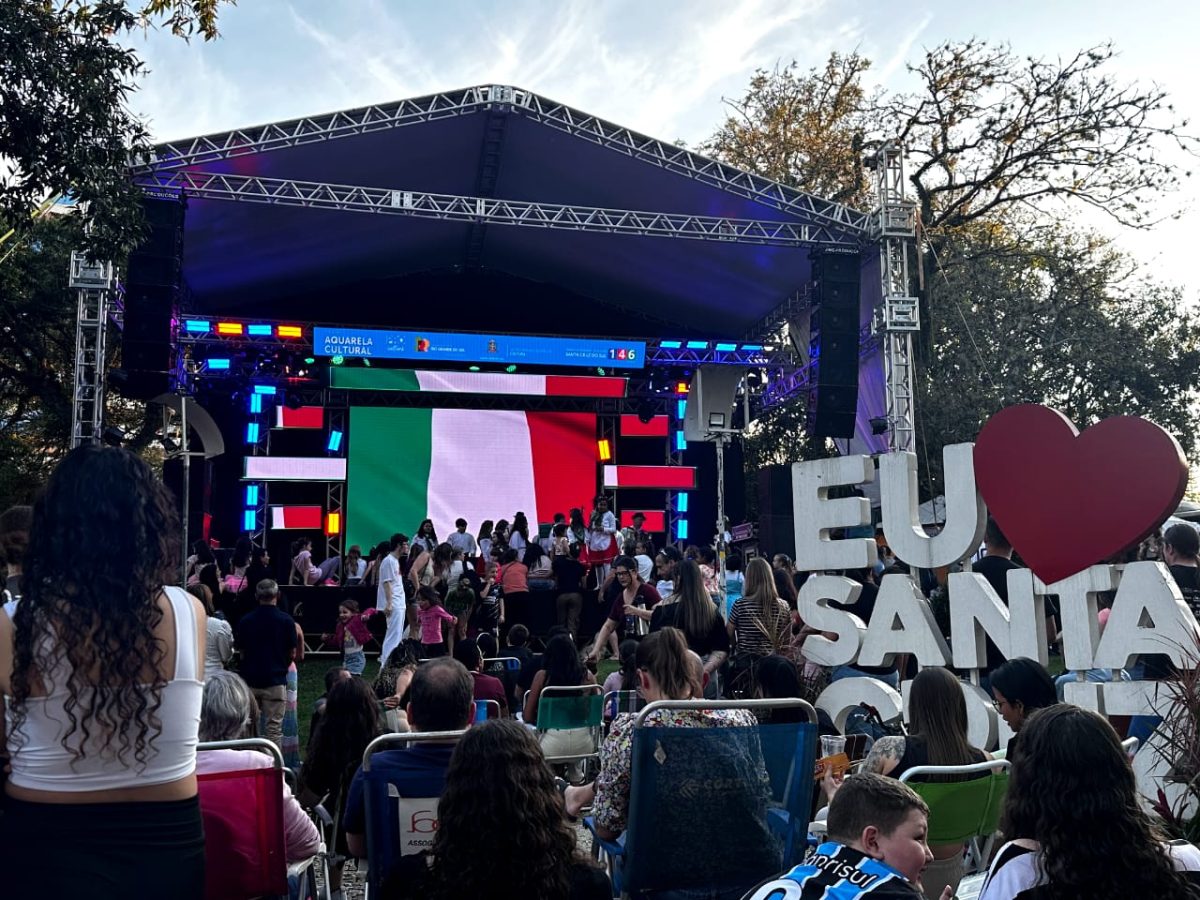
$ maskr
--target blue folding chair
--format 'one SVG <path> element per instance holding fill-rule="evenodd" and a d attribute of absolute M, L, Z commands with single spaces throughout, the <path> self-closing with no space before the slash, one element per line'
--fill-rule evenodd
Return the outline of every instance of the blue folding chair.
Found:
<path fill-rule="evenodd" d="M 375 739 L 365 748 L 361 765 L 364 781 L 365 821 L 368 862 L 365 897 L 378 897 L 385 877 L 396 868 L 405 852 L 405 847 L 431 843 L 436 824 L 438 797 L 414 797 L 402 795 L 398 787 L 371 765 L 371 757 L 380 750 L 394 749 L 418 742 L 443 742 L 458 741 L 464 731 L 422 732 L 383 735 Z M 406 803 L 410 808 L 401 808 Z"/>
<path fill-rule="evenodd" d="M 664 890 L 704 889 L 715 897 L 740 898 L 745 891 L 785 868 L 785 861 L 797 855 L 804 839 L 811 799 L 816 737 L 816 713 L 806 701 L 794 699 L 733 701 L 658 701 L 645 706 L 634 721 L 631 790 L 626 832 L 616 842 L 599 839 L 592 818 L 584 819 L 593 836 L 593 846 L 607 859 L 615 891 L 624 898 L 647 897 Z M 661 727 L 646 722 L 658 710 L 742 709 L 752 711 L 783 708 L 802 708 L 811 721 L 734 727 Z"/>

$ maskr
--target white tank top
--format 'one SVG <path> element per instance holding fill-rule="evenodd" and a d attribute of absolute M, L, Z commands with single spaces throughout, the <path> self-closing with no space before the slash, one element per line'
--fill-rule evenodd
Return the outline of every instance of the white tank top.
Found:
<path fill-rule="evenodd" d="M 124 763 L 117 761 L 114 750 L 100 751 L 101 735 L 95 735 L 85 744 L 82 757 L 72 763 L 72 753 L 62 747 L 62 738 L 70 726 L 64 710 L 66 698 L 66 672 L 56 673 L 46 680 L 55 687 L 50 695 L 26 700 L 27 714 L 19 735 L 14 735 L 12 709 L 7 713 L 12 785 L 25 789 L 59 792 L 97 791 L 164 784 L 184 778 L 194 772 L 203 684 L 197 677 L 197 621 L 190 595 L 175 587 L 164 587 L 175 619 L 176 666 L 173 678 L 164 686 L 158 714 L 163 729 L 147 748 L 145 767 L 139 767 L 128 752 Z M 80 733 L 78 728 L 68 742 L 73 748 Z"/>

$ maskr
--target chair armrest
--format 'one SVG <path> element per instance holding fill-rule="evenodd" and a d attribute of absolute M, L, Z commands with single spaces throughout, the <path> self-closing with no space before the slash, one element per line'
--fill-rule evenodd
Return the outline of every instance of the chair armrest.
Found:
<path fill-rule="evenodd" d="M 624 857 L 625 845 L 625 835 L 623 834 L 614 841 L 607 840 L 599 837 L 595 829 L 594 817 L 589 816 L 582 819 L 585 828 L 592 834 L 593 838 L 609 857 Z"/>

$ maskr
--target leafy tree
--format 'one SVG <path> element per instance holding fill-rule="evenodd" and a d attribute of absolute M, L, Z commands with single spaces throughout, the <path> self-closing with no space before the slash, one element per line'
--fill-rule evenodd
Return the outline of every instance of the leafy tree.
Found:
<path fill-rule="evenodd" d="M 879 130 L 877 97 L 866 95 L 860 81 L 870 62 L 856 54 L 832 54 L 824 67 L 801 74 L 796 63 L 755 73 L 744 99 L 726 102 L 730 112 L 716 133 L 699 147 L 702 151 L 731 164 L 834 201 L 861 208 L 871 205 L 872 187 L 860 159 L 867 138 Z"/>
<path fill-rule="evenodd" d="M 179 36 L 215 37 L 218 0 L 153 0 L 135 5 L 119 0 L 56 0 L 8 0 L 0 5 L 0 156 L 8 162 L 9 174 L 0 180 L 0 215 L 21 233 L 28 229 L 31 213 L 48 197 L 70 195 L 83 205 L 93 230 L 89 242 L 96 258 L 118 258 L 141 236 L 140 192 L 130 184 L 124 169 L 132 156 L 149 150 L 149 136 L 142 121 L 128 109 L 128 101 L 145 66 L 121 40 L 135 29 L 161 22 Z"/>
<path fill-rule="evenodd" d="M 1138 277 L 1134 264 L 1101 239 L 1081 232 L 1071 217 L 1087 206 L 1101 209 L 1124 227 L 1152 226 L 1154 206 L 1188 174 L 1177 167 L 1178 149 L 1195 153 L 1196 141 L 1183 133 L 1164 90 L 1120 83 L 1108 72 L 1114 49 L 1104 44 L 1055 61 L 1019 57 L 1006 46 L 975 40 L 937 45 L 910 68 L 921 88 L 913 93 L 889 95 L 862 87 L 870 63 L 857 55 L 833 55 L 825 67 L 800 74 L 794 66 L 757 73 L 705 149 L 723 159 L 867 211 L 873 202 L 861 169 L 863 152 L 891 139 L 905 146 L 919 221 L 915 291 L 923 304 L 918 377 L 918 446 L 927 461 L 925 479 L 938 474 L 942 445 L 973 438 L 983 420 L 1001 406 L 1020 401 L 1048 402 L 1061 407 L 1081 425 L 1120 411 L 1148 416 L 1172 430 L 1187 450 L 1194 446 L 1193 379 L 1200 344 L 1195 317 L 1180 308 L 1178 292 Z M 792 454 L 795 447 L 781 437 L 757 455 Z"/>

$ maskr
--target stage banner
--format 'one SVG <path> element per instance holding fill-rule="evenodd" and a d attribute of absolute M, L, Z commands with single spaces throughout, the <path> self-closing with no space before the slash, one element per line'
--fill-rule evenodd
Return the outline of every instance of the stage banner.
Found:
<path fill-rule="evenodd" d="M 454 519 L 462 516 L 473 534 L 484 519 L 511 519 L 516 511 L 523 511 L 533 523 L 551 521 L 554 514 L 578 506 L 587 510 L 596 491 L 596 417 L 594 413 L 489 410 L 353 407 L 350 412 L 347 507 L 347 545 L 359 544 L 364 550 L 400 531 L 411 537 L 424 517 L 432 518 L 440 540 L 454 531 Z"/>

